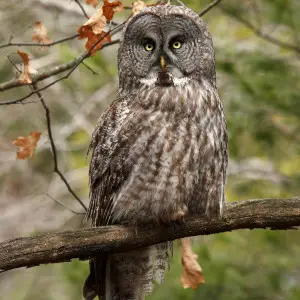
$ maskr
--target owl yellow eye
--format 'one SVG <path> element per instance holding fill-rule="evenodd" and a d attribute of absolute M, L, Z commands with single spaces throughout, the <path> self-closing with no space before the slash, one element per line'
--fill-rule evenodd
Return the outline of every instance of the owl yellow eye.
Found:
<path fill-rule="evenodd" d="M 154 44 L 150 43 L 146 43 L 145 46 L 144 45 L 146 51 L 153 51 L 154 49 Z"/>
<path fill-rule="evenodd" d="M 181 48 L 182 44 L 180 41 L 176 41 L 172 42 L 172 47 L 173 49 L 177 49 Z"/>

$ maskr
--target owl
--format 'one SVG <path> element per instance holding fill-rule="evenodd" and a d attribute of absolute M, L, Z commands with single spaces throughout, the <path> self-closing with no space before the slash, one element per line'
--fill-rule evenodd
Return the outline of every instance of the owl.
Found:
<path fill-rule="evenodd" d="M 92 137 L 91 147 L 92 155 L 89 172 L 90 180 L 90 203 L 86 217 L 91 220 L 93 227 L 115 224 L 134 226 L 156 226 L 181 222 L 188 216 L 221 217 L 225 200 L 224 189 L 228 157 L 226 124 L 222 105 L 217 92 L 213 43 L 206 25 L 196 13 L 183 6 L 164 5 L 145 8 L 128 20 L 123 30 L 118 53 L 119 87 L 116 99 L 101 116 Z M 153 282 L 162 282 L 167 267 L 172 243 L 167 242 L 124 253 L 98 254 L 90 260 L 90 274 L 85 283 L 83 290 L 85 299 L 90 300 L 98 295 L 99 299 L 112 300 L 141 300 L 152 292 Z"/>

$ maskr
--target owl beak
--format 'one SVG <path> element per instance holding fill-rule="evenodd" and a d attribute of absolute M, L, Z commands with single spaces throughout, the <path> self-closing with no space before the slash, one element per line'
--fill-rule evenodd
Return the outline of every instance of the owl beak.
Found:
<path fill-rule="evenodd" d="M 166 66 L 166 62 L 164 56 L 160 56 L 160 64 L 162 71 L 165 71 Z"/>

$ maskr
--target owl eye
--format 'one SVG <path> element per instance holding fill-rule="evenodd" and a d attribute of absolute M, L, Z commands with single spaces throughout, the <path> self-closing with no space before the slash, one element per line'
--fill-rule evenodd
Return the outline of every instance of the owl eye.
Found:
<path fill-rule="evenodd" d="M 182 43 L 179 41 L 174 41 L 171 43 L 171 47 L 174 49 L 180 49 L 182 47 Z"/>
<path fill-rule="evenodd" d="M 155 46 L 153 43 L 149 43 L 149 42 L 145 44 L 144 47 L 146 51 L 153 51 Z"/>

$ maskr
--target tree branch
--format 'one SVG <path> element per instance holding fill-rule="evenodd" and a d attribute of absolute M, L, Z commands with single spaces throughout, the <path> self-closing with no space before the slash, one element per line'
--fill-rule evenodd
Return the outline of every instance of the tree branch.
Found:
<path fill-rule="evenodd" d="M 201 17 L 205 14 L 220 2 L 222 1 L 220 0 L 215 0 L 213 1 L 209 4 L 198 14 L 199 16 L 200 17 Z"/>
<path fill-rule="evenodd" d="M 89 17 L 86 12 L 84 8 L 80 2 L 78 1 L 80 0 L 74 0 L 78 5 L 86 18 L 89 19 Z"/>
<path fill-rule="evenodd" d="M 39 92 L 37 87 L 36 84 L 32 84 L 34 90 L 37 94 L 40 100 L 45 111 L 47 125 L 47 129 L 50 142 L 52 151 L 54 168 L 54 172 L 58 174 L 61 179 L 64 183 L 68 190 L 84 209 L 86 211 L 87 211 L 87 207 L 86 206 L 77 195 L 71 187 L 67 180 L 59 169 L 58 166 L 58 160 L 56 148 L 53 137 L 51 125 L 51 120 L 50 111 L 41 93 L 42 92 Z"/>
<path fill-rule="evenodd" d="M 258 28 L 247 20 L 242 17 L 233 11 L 229 9 L 222 5 L 219 5 L 219 7 L 222 11 L 247 27 L 251 30 L 252 30 L 255 35 L 273 44 L 295 52 L 300 53 L 300 47 L 297 46 L 280 40 L 275 38 L 272 36 L 263 32 L 260 28 Z"/>
<path fill-rule="evenodd" d="M 74 258 L 86 259 L 96 253 L 103 252 L 120 252 L 135 249 L 141 247 L 190 236 L 201 235 L 205 235 L 241 229 L 268 228 L 275 229 L 293 229 L 297 226 L 300 226 L 300 197 L 285 199 L 264 199 L 241 201 L 230 203 L 226 205 L 224 215 L 222 219 L 212 218 L 214 219 L 199 218 L 189 219 L 181 225 L 156 228 L 151 227 L 147 228 L 132 228 L 121 226 L 108 226 L 55 233 L 49 233 L 41 236 L 20 238 L 0 243 L 0 271 L 10 270 L 21 267 L 31 267 L 41 264 L 68 261 Z"/>
<path fill-rule="evenodd" d="M 82 54 L 78 56 L 69 62 L 67 63 L 56 66 L 47 71 L 37 73 L 36 75 L 31 75 L 32 83 L 30 84 L 34 84 L 45 79 L 50 77 L 54 75 L 57 75 L 66 71 L 72 69 L 72 71 L 84 60 L 89 57 L 90 57 L 90 53 L 91 51 Z M 27 85 L 29 84 L 22 84 L 17 80 L 19 79 L 16 79 L 0 84 L 0 91 L 2 91 L 21 86 Z M 16 102 L 16 103 L 20 102 L 34 94 L 34 92 L 17 100 L 15 100 L 4 102 L 0 102 L 0 105 L 5 105 Z M 119 40 L 118 40 L 107 43 L 103 44 L 104 45 L 100 48 L 102 49 L 111 45 L 119 43 Z M 53 84 L 52 83 L 47 86 L 48 87 Z"/>
<path fill-rule="evenodd" d="M 22 46 L 39 47 L 50 47 L 55 45 L 58 44 L 74 39 L 78 37 L 79 35 L 80 34 L 75 34 L 72 36 L 68 37 L 49 43 L 34 43 L 16 42 L 11 42 L 11 38 L 7 44 L 0 45 L 0 49 L 3 48 L 5 48 L 11 46 Z"/>

